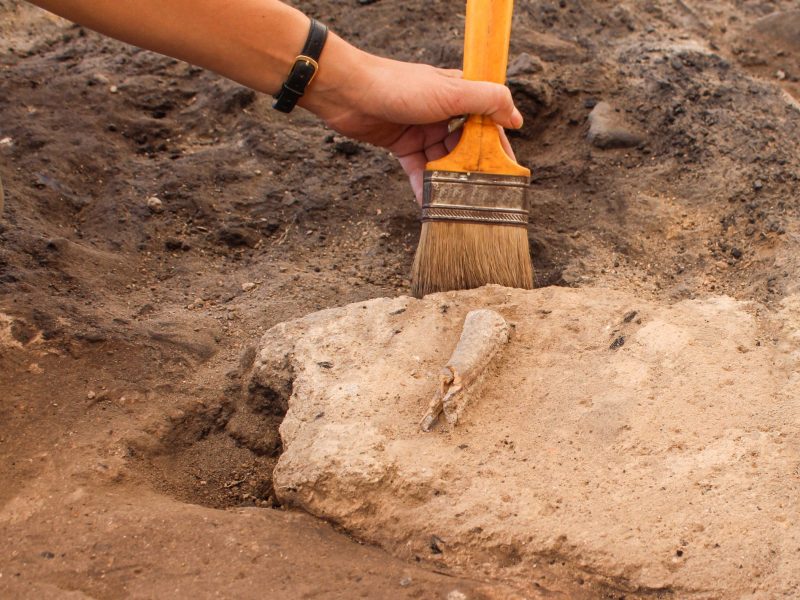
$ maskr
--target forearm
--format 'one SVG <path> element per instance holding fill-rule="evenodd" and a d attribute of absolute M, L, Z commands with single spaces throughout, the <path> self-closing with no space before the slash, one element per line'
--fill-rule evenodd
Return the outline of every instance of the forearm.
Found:
<path fill-rule="evenodd" d="M 309 18 L 299 11 L 275 0 L 85 0 L 32 0 L 38 5 L 68 19 L 115 38 L 204 67 L 261 92 L 273 94 L 280 88 L 308 34 Z M 312 85 L 321 98 L 343 92 L 343 83 L 363 54 L 336 36 L 331 34 L 320 62 L 325 65 Z M 313 99 L 306 98 L 301 104 L 314 106 Z"/>

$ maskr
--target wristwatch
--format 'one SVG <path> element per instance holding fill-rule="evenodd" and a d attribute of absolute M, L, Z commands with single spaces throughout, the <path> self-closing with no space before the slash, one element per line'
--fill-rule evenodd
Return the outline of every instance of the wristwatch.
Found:
<path fill-rule="evenodd" d="M 275 98 L 273 108 L 285 113 L 290 113 L 304 94 L 308 86 L 313 80 L 319 69 L 318 61 L 328 36 L 328 28 L 312 17 L 308 37 L 300 55 L 297 56 L 289 74 Z"/>

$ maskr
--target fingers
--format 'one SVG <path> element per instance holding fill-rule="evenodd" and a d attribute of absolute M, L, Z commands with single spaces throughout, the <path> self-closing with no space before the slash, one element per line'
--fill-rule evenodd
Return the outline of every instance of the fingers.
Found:
<path fill-rule="evenodd" d="M 423 188 L 423 174 L 427 161 L 425 156 L 421 151 L 398 158 L 403 169 L 409 177 L 410 183 L 417 202 L 421 207 L 422 202 Z"/>
<path fill-rule="evenodd" d="M 519 129 L 523 123 L 523 117 L 519 111 L 514 105 L 510 90 L 503 85 L 487 82 L 471 81 L 448 77 L 447 84 L 442 86 L 442 102 L 450 115 L 469 114 L 476 114 L 489 116 L 499 125 L 506 128 Z"/>
<path fill-rule="evenodd" d="M 437 160 L 446 156 L 449 152 L 444 142 L 439 142 L 435 144 L 424 149 L 425 155 L 427 161 L 432 161 Z"/>
<path fill-rule="evenodd" d="M 444 140 L 444 144 L 448 152 L 448 153 L 453 151 L 458 143 L 461 137 L 463 129 L 458 129 L 447 136 Z"/>
<path fill-rule="evenodd" d="M 448 135 L 447 122 L 441 122 L 423 126 L 408 127 L 398 139 L 387 147 L 393 154 L 399 158 L 409 154 L 414 153 L 434 145 L 442 141 Z"/>
<path fill-rule="evenodd" d="M 498 129 L 500 133 L 500 139 L 502 147 L 508 156 L 512 159 L 516 161 L 516 158 L 514 152 L 503 128 L 498 125 Z"/>
<path fill-rule="evenodd" d="M 460 69 L 439 69 L 440 73 L 448 77 L 456 78 L 461 79 L 463 78 L 463 71 Z"/>

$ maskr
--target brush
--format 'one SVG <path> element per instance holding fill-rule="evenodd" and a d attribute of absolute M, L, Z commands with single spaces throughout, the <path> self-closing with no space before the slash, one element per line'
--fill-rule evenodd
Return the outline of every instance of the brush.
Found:
<path fill-rule="evenodd" d="M 434 292 L 473 288 L 492 283 L 510 287 L 529 289 L 534 286 L 527 231 L 529 208 L 527 194 L 531 172 L 513 160 L 503 149 L 499 127 L 488 116 L 472 115 L 467 119 L 457 146 L 446 157 L 427 163 L 424 178 L 421 234 L 412 272 L 412 294 L 418 298 Z M 514 0 L 467 0 L 463 78 L 505 84 Z"/>

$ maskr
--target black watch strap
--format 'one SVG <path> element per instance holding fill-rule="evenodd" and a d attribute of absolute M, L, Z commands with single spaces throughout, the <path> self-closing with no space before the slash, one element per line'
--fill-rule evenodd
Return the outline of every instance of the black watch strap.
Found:
<path fill-rule="evenodd" d="M 304 94 L 307 87 L 315 77 L 319 68 L 318 61 L 327 39 L 328 28 L 312 17 L 308 37 L 300 55 L 296 58 L 291 70 L 279 93 L 275 95 L 275 100 L 272 107 L 284 113 L 291 112 L 299 100 Z"/>

